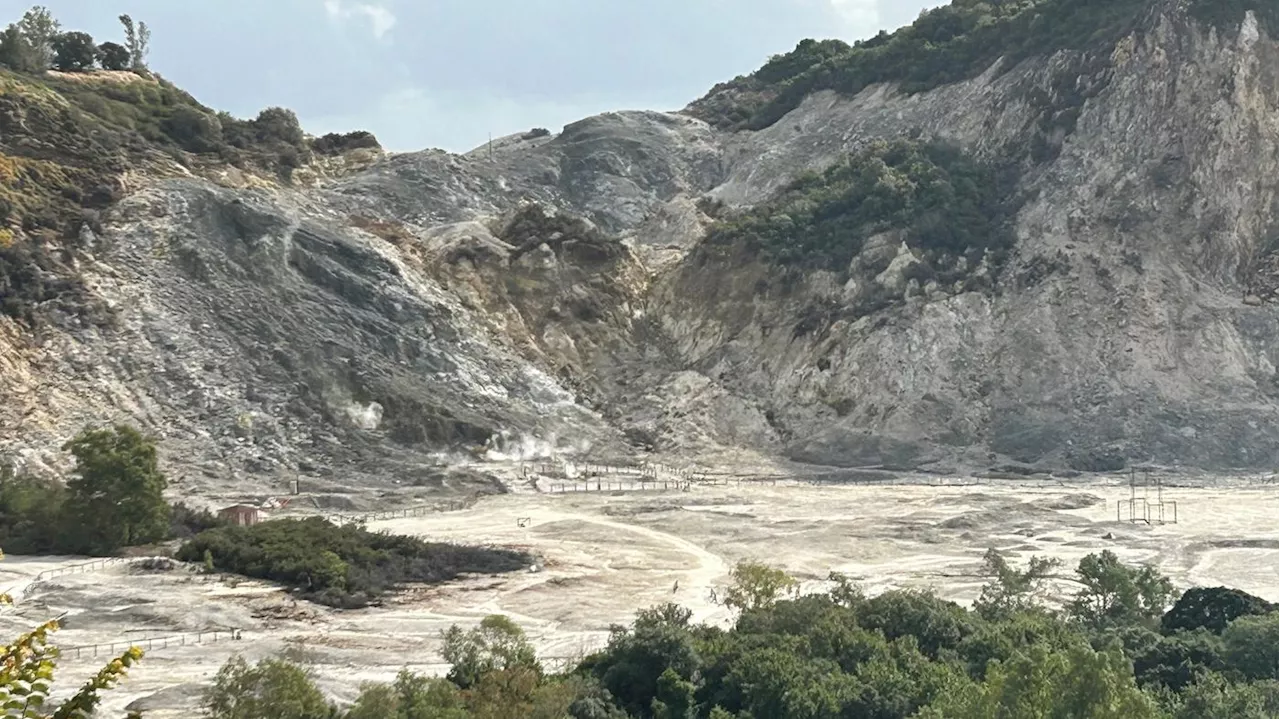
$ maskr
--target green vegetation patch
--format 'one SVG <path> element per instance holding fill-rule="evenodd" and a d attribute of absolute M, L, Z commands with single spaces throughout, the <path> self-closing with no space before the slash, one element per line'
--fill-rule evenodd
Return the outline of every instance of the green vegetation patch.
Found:
<path fill-rule="evenodd" d="M 909 26 L 849 45 L 837 40 L 803 40 L 793 51 L 773 57 L 755 73 L 717 87 L 709 96 L 692 104 L 689 112 L 721 128 L 758 129 L 769 126 L 800 104 L 806 95 L 826 89 L 853 95 L 870 85 L 883 82 L 897 83 L 903 92 L 916 93 L 977 76 L 1003 57 L 1005 70 L 1026 58 L 1070 49 L 1108 57 L 1117 40 L 1138 29 L 1155 6 L 1150 0 L 955 0 L 951 4 L 926 11 Z M 1188 9 L 1195 19 L 1222 29 L 1237 27 L 1247 10 L 1252 10 L 1272 37 L 1276 36 L 1276 5 L 1255 0 L 1194 0 Z"/>
<path fill-rule="evenodd" d="M 981 2 L 977 0 L 956 0 L 952 4 L 926 11 L 911 25 L 848 46 L 838 41 L 803 41 L 792 51 L 773 58 L 741 84 L 770 87 L 770 91 L 750 93 L 755 106 L 737 109 L 736 116 L 750 119 L 735 122 L 725 115 L 703 117 L 714 124 L 759 129 L 773 124 L 813 92 L 827 89 L 852 95 L 875 83 L 894 82 L 906 93 L 917 93 L 976 76 L 1003 56 L 1006 68 L 1029 56 L 1047 54 L 1064 49 L 1086 49 L 1110 45 L 1135 28 L 1149 0 L 1044 0 L 1029 2 Z"/>
<path fill-rule="evenodd" d="M 210 564 L 216 569 L 279 582 L 298 589 L 310 600 L 336 607 L 351 608 L 367 606 L 403 583 L 437 583 L 451 580 L 466 572 L 490 574 L 516 571 L 528 567 L 532 560 L 527 554 L 511 550 L 426 542 L 412 537 L 371 532 L 355 525 L 337 526 L 321 518 L 284 519 L 247 526 L 228 526 L 202 532 L 179 548 L 177 559 Z"/>
<path fill-rule="evenodd" d="M 83 226 L 97 229 L 97 212 L 120 198 L 122 174 L 129 170 L 171 171 L 174 161 L 194 169 L 226 165 L 272 173 L 287 181 L 293 170 L 311 160 L 314 154 L 338 154 L 353 149 L 379 146 L 375 137 L 367 132 L 332 134 L 313 140 L 306 138 L 292 110 L 269 107 L 248 121 L 211 110 L 148 69 L 145 60 L 151 30 L 123 14 L 124 45 L 109 41 L 98 45 L 86 32 L 65 31 L 45 7 L 36 6 L 0 32 L 0 312 L 34 326 L 50 308 L 103 324 L 110 319 L 100 305 L 91 301 L 72 262 Z"/>
<path fill-rule="evenodd" d="M 705 243 L 711 247 L 741 246 L 779 264 L 844 272 L 871 234 L 902 229 L 908 246 L 919 251 L 923 264 L 946 276 L 959 257 L 965 257 L 972 268 L 986 256 L 993 265 L 999 266 L 1014 240 L 1010 219 L 1013 208 L 1011 174 L 991 164 L 983 163 L 961 150 L 942 144 L 900 140 L 892 142 L 877 142 L 823 172 L 801 176 L 778 197 L 740 215 L 722 220 L 711 227 Z"/>

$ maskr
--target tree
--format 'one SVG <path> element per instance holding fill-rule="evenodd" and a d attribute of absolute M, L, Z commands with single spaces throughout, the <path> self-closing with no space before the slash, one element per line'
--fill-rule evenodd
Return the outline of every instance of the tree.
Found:
<path fill-rule="evenodd" d="M 108 41 L 99 45 L 97 49 L 98 61 L 104 70 L 121 71 L 129 69 L 131 57 L 130 52 L 125 46 Z"/>
<path fill-rule="evenodd" d="M 655 719 L 697 719 L 697 703 L 694 698 L 695 690 L 694 684 L 684 679 L 671 668 L 667 668 L 658 678 L 656 694 L 652 701 L 652 711 Z"/>
<path fill-rule="evenodd" d="M 18 24 L 11 22 L 0 35 L 0 64 L 17 71 L 26 72 L 36 72 L 36 59 L 31 46 Z"/>
<path fill-rule="evenodd" d="M 146 69 L 146 59 L 149 49 L 150 30 L 144 22 L 135 23 L 128 14 L 121 14 L 118 19 L 124 27 L 126 38 L 126 46 L 129 53 L 131 70 L 141 71 Z"/>
<path fill-rule="evenodd" d="M 754 560 L 745 560 L 737 563 L 730 574 L 733 584 L 724 591 L 724 596 L 721 602 L 724 606 L 745 612 L 769 607 L 784 596 L 794 596 L 798 594 L 799 582 L 785 572 Z"/>
<path fill-rule="evenodd" d="M 7 547 L 11 553 L 24 554 L 50 553 L 58 550 L 63 543 L 62 528 L 62 513 L 65 500 L 65 491 L 59 483 L 17 474 L 8 466 L 0 466 L 0 546 Z"/>
<path fill-rule="evenodd" d="M 465 693 L 469 716 L 478 719 L 563 719 L 576 696 L 576 688 L 568 682 L 546 682 L 536 668 L 524 664 L 509 668 L 492 671 L 486 674 Z"/>
<path fill-rule="evenodd" d="M 346 714 L 345 719 L 468 719 L 464 698 L 456 686 L 444 679 L 424 677 L 402 670 L 392 684 L 375 683 L 363 685 L 354 706 Z"/>
<path fill-rule="evenodd" d="M 1178 697 L 1172 719 L 1274 719 L 1280 711 L 1280 705 L 1277 701 L 1277 686 L 1275 682 L 1234 683 L 1216 672 L 1204 675 L 1197 683 L 1191 686 Z"/>
<path fill-rule="evenodd" d="M 599 679 L 602 685 L 615 699 L 620 706 L 632 714 L 641 716 L 650 711 L 657 689 L 658 678 L 669 668 L 681 677 L 691 678 L 700 665 L 689 624 L 691 612 L 685 608 L 669 603 L 638 612 L 631 629 L 614 626 L 606 649 L 592 658 L 587 666 Z"/>
<path fill-rule="evenodd" d="M 87 33 L 76 31 L 57 34 L 50 42 L 54 52 L 53 67 L 59 71 L 68 72 L 86 71 L 92 68 L 97 58 L 97 48 L 91 36 Z"/>
<path fill-rule="evenodd" d="M 1034 646 L 1006 662 L 993 661 L 988 668 L 984 683 L 976 685 L 960 685 L 945 693 L 918 715 L 919 719 L 1001 719 L 1008 717 L 1027 719 L 1157 719 L 1160 713 L 1154 702 L 1136 686 L 1128 660 L 1116 647 L 1097 653 L 1081 641 L 1065 650 L 1052 652 L 1043 647 Z"/>
<path fill-rule="evenodd" d="M 169 508 L 162 495 L 167 482 L 158 468 L 154 443 L 130 426 L 120 425 L 112 429 L 86 430 L 64 446 L 76 457 L 76 477 L 68 482 L 65 516 L 69 524 L 67 531 L 81 551 L 100 554 L 110 553 L 122 547 L 162 540 L 167 536 Z"/>
<path fill-rule="evenodd" d="M 521 628 L 504 615 L 489 615 L 483 619 L 478 627 L 465 632 L 456 625 L 451 626 L 444 634 L 444 647 L 441 654 L 452 666 L 447 676 L 450 681 L 464 689 L 469 688 L 490 672 L 526 667 L 541 673 L 534 651 Z"/>
<path fill-rule="evenodd" d="M 100 692 L 108 689 L 127 674 L 128 669 L 144 655 L 140 648 L 131 647 L 92 677 L 72 696 L 54 706 L 48 702 L 56 668 L 56 651 L 48 637 L 59 629 L 59 622 L 55 619 L 43 623 L 0 649 L 0 706 L 5 712 L 4 717 L 20 717 L 24 719 L 61 719 L 73 717 L 91 716 L 100 702 Z M 12 597 L 0 592 L 0 605 L 12 604 Z M 5 555 L 0 550 L 0 560 Z"/>
<path fill-rule="evenodd" d="M 1017 612 L 1025 611 L 1036 607 L 1044 582 L 1062 562 L 1054 558 L 1030 557 L 1026 570 L 1020 571 L 1008 564 L 998 550 L 990 547 L 984 557 L 984 574 L 992 578 L 982 589 L 979 599 L 974 604 L 974 610 L 988 620 L 1001 618 Z"/>
<path fill-rule="evenodd" d="M 1280 662 L 1280 628 L 1277 611 L 1264 615 L 1242 616 L 1231 622 L 1222 634 L 1227 666 L 1250 679 L 1278 679 L 1278 666 Z"/>
<path fill-rule="evenodd" d="M 1238 589 L 1223 587 L 1195 587 L 1186 591 L 1161 619 L 1161 629 L 1166 632 L 1204 627 L 1215 633 L 1220 633 L 1236 618 L 1248 615 L 1263 615 L 1276 610 L 1277 605 Z"/>
<path fill-rule="evenodd" d="M 262 110 L 252 122 L 258 141 L 263 142 L 279 142 L 296 147 L 303 147 L 305 137 L 296 114 L 290 109 L 278 107 L 271 107 Z"/>
<path fill-rule="evenodd" d="M 30 64 L 27 70 L 33 72 L 43 72 L 51 66 L 53 59 L 53 51 L 52 42 L 59 32 L 60 26 L 46 7 L 36 5 L 26 12 L 17 25 L 30 50 Z"/>
<path fill-rule="evenodd" d="M 328 719 L 333 713 L 333 709 L 305 671 L 293 663 L 278 659 L 265 659 L 250 667 L 241 656 L 237 655 L 228 660 L 215 676 L 213 685 L 204 692 L 202 705 L 210 719 Z"/>
<path fill-rule="evenodd" d="M 1149 566 L 1134 568 L 1123 565 L 1113 552 L 1105 550 L 1099 554 L 1090 554 L 1081 559 L 1077 569 L 1077 575 L 1083 587 L 1066 606 L 1068 614 L 1078 620 L 1098 628 L 1120 624 L 1136 624 L 1151 623 L 1162 615 L 1175 596 L 1172 583 Z"/>

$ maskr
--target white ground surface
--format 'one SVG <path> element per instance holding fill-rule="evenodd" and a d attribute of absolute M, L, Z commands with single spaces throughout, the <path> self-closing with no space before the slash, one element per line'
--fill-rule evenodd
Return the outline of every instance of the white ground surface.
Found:
<path fill-rule="evenodd" d="M 488 498 L 466 511 L 373 523 L 372 528 L 442 540 L 524 547 L 543 558 L 542 570 L 498 577 L 475 577 L 446 586 L 410 588 L 380 608 L 341 612 L 294 601 L 272 586 L 259 582 L 204 578 L 185 571 L 149 572 L 121 566 L 31 582 L 40 571 L 81 561 L 74 558 L 9 558 L 0 564 L 0 588 L 28 592 L 16 608 L 0 611 L 0 630 L 9 637 L 47 617 L 69 612 L 58 645 L 68 647 L 239 627 L 241 640 L 153 649 L 121 686 L 108 694 L 103 707 L 118 715 L 129 704 L 153 718 L 193 716 L 200 689 L 234 652 L 253 659 L 281 652 L 311 667 L 321 685 L 338 699 L 351 699 L 360 680 L 388 680 L 402 667 L 424 672 L 444 672 L 437 653 L 440 633 L 453 623 L 468 625 L 491 613 L 505 613 L 523 625 L 544 658 L 573 657 L 603 644 L 611 624 L 626 624 L 638 609 L 671 600 L 691 608 L 699 621 L 728 622 L 729 616 L 708 597 L 738 559 L 756 558 L 784 568 L 817 589 L 832 569 L 851 575 L 871 594 L 892 587 L 927 587 L 961 603 L 974 599 L 983 581 L 976 573 L 986 548 L 994 545 L 1021 561 L 1034 554 L 1060 557 L 1068 569 L 1087 553 L 1109 548 L 1126 560 L 1153 562 L 1180 586 L 1228 584 L 1276 602 L 1280 590 L 1276 485 L 1242 485 L 1170 488 L 1165 497 L 1179 502 L 1179 524 L 1151 526 L 1115 522 L 1116 500 L 1128 498 L 1128 488 L 1109 482 L 1025 482 L 969 486 L 698 486 L 687 492 L 541 495 L 525 492 Z M 81 681 L 101 666 L 105 657 L 64 655 L 60 684 Z"/>

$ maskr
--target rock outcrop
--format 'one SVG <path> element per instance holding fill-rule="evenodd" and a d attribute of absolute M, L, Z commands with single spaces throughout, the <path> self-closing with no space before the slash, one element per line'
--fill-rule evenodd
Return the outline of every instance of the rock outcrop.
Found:
<path fill-rule="evenodd" d="M 39 322 L 0 316 L 0 450 L 30 468 L 65 469 L 58 446 L 87 423 L 131 420 L 160 437 L 168 461 L 215 484 L 231 475 L 266 484 L 282 474 L 329 475 L 337 484 L 419 480 L 456 452 L 528 457 L 559 453 L 618 456 L 652 451 L 691 460 L 740 452 L 838 466 L 964 466 L 1008 461 L 1087 470 L 1112 470 L 1133 462 L 1215 468 L 1274 467 L 1277 461 L 1277 114 L 1276 39 L 1252 11 L 1225 27 L 1197 21 L 1178 2 L 1159 1 L 1138 28 L 1107 48 L 1069 49 L 993 66 L 973 77 L 909 95 L 891 82 L 872 85 L 849 97 L 820 90 L 763 130 L 720 130 L 688 113 L 620 112 L 584 119 L 555 134 L 529 132 L 462 156 L 432 151 L 361 160 L 356 169 L 296 172 L 306 182 L 214 182 L 210 172 L 129 175 L 127 196 L 102 210 L 68 255 L 83 289 L 110 319 L 93 321 L 46 300 Z M 876 142 L 902 140 L 945 144 L 1008 179 L 1007 249 L 929 251 L 905 224 L 858 230 L 853 259 L 839 266 L 781 265 L 748 236 L 709 245 L 705 235 Z"/>

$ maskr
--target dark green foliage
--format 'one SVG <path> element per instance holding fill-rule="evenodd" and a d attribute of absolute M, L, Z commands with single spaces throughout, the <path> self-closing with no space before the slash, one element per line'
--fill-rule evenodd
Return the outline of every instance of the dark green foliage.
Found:
<path fill-rule="evenodd" d="M 355 704 L 345 715 L 345 719 L 465 719 L 469 716 L 459 688 L 445 679 L 422 677 L 402 669 L 392 684 L 372 684 L 364 686 Z"/>
<path fill-rule="evenodd" d="M 1223 669 L 1223 644 L 1220 638 L 1202 628 L 1191 631 L 1180 631 L 1170 635 L 1161 635 L 1143 628 L 1130 628 L 1125 637 L 1126 652 L 1132 660 L 1136 679 L 1141 686 L 1160 686 L 1178 692 L 1195 682 L 1204 672 Z"/>
<path fill-rule="evenodd" d="M 97 59 L 97 47 L 89 34 L 77 30 L 56 35 L 51 42 L 54 51 L 53 66 L 57 70 L 67 72 L 79 72 L 92 69 Z"/>
<path fill-rule="evenodd" d="M 131 69 L 140 72 L 146 70 L 146 56 L 149 50 L 150 31 L 145 22 L 135 23 L 128 14 L 122 14 L 118 18 L 124 28 L 126 45 L 130 56 Z"/>
<path fill-rule="evenodd" d="M 0 244 L 0 313 L 32 326 L 37 323 L 37 312 L 42 305 L 46 308 L 55 306 L 73 310 L 82 309 L 85 318 L 96 319 L 86 290 L 77 275 L 73 274 L 46 245 L 36 242 L 15 242 L 7 247 Z"/>
<path fill-rule="evenodd" d="M 452 665 L 447 678 L 460 688 L 467 689 L 479 684 L 483 678 L 493 672 L 505 672 L 521 668 L 532 669 L 537 672 L 541 671 L 534 651 L 521 628 L 504 615 L 491 615 L 484 618 L 477 628 L 465 632 L 455 624 L 444 634 L 443 658 Z"/>
<path fill-rule="evenodd" d="M 224 525 L 224 521 L 205 510 L 194 510 L 181 503 L 165 508 L 158 492 L 164 482 L 154 463 L 154 445 L 129 427 L 83 433 L 73 441 L 79 457 L 77 471 L 80 475 L 64 487 L 61 483 L 19 474 L 0 466 L 0 548 L 15 554 L 81 553 L 108 554 L 122 547 L 172 538 L 186 538 L 197 532 Z"/>
<path fill-rule="evenodd" d="M 228 522 L 207 510 L 197 510 L 180 502 L 171 505 L 169 538 L 187 539 L 201 532 L 223 526 L 227 526 Z"/>
<path fill-rule="evenodd" d="M 1250 682 L 1234 682 L 1218 673 L 1209 673 L 1170 702 L 1174 708 L 1172 719 L 1274 719 L 1280 711 L 1280 704 L 1277 700 L 1278 690 L 1276 681 Z"/>
<path fill-rule="evenodd" d="M 690 611 L 670 604 L 640 612 L 631 629 L 615 628 L 608 646 L 565 677 L 543 675 L 520 628 L 503 616 L 491 616 L 470 632 L 454 627 L 446 634 L 445 656 L 452 665 L 449 681 L 401 673 L 393 684 L 364 684 L 355 705 L 344 715 L 325 706 L 301 668 L 274 659 L 251 668 L 236 658 L 223 669 L 204 703 L 214 718 L 258 719 L 273 701 L 282 708 L 270 716 L 364 719 L 568 718 L 573 719 L 1260 719 L 1277 715 L 1277 684 L 1273 677 L 1278 662 L 1276 615 L 1245 615 L 1230 623 L 1221 637 L 1203 627 L 1161 635 L 1145 610 L 1119 614 L 1101 631 L 1033 604 L 1003 612 L 993 621 L 925 593 L 896 591 L 871 599 L 835 574 L 835 592 L 764 603 L 744 611 L 730 630 L 690 624 Z M 1099 566 L 1111 567 L 1110 560 L 1093 555 L 1080 563 L 1079 576 L 1097 578 Z M 1139 585 L 1145 568 L 1128 568 L 1127 578 Z"/>
<path fill-rule="evenodd" d="M 1068 605 L 1067 610 L 1070 616 L 1095 628 L 1103 628 L 1116 625 L 1154 625 L 1174 600 L 1175 594 L 1171 582 L 1149 566 L 1131 567 L 1121 563 L 1116 555 L 1107 549 L 1100 553 L 1088 555 L 1079 562 L 1077 574 L 1083 586 Z"/>
<path fill-rule="evenodd" d="M 369 148 L 380 149 L 380 144 L 375 136 L 367 131 L 354 131 L 346 133 L 329 133 L 317 138 L 310 143 L 312 151 L 324 155 L 334 155 L 360 148 Z"/>
<path fill-rule="evenodd" d="M 910 635 L 917 641 L 921 652 L 935 659 L 943 649 L 955 650 L 975 628 L 973 617 L 961 607 L 953 602 L 945 601 L 923 591 L 887 591 L 867 601 L 858 610 L 858 625 L 871 630 L 878 630 L 891 640 Z"/>
<path fill-rule="evenodd" d="M 1169 632 L 1204 627 L 1215 633 L 1220 633 L 1235 619 L 1242 616 L 1267 614 L 1276 610 L 1277 605 L 1238 589 L 1223 587 L 1198 587 L 1187 590 L 1161 619 L 1162 631 Z"/>
<path fill-rule="evenodd" d="M 1276 611 L 1263 615 L 1243 616 L 1232 621 L 1222 634 L 1226 667 L 1250 679 L 1275 681 L 1278 677 L 1278 666 L 1277 657 L 1280 653 L 1280 631 Z"/>
<path fill-rule="evenodd" d="M 35 554 L 53 551 L 59 543 L 65 492 L 62 485 L 15 473 L 6 466 L 0 468 L 0 548 L 7 552 L 15 554 Z"/>
<path fill-rule="evenodd" d="M 129 69 L 131 61 L 130 53 L 127 48 L 117 43 L 108 41 L 99 45 L 97 49 L 98 62 L 104 70 L 121 71 Z"/>
<path fill-rule="evenodd" d="M 213 685 L 204 692 L 202 704 L 209 719 L 327 719 L 341 715 L 331 706 L 306 672 L 295 664 L 276 659 L 266 659 L 251 667 L 237 655 L 227 662 L 215 676 Z"/>
<path fill-rule="evenodd" d="M 256 141 L 264 143 L 281 143 L 297 147 L 303 145 L 304 135 L 296 114 L 292 110 L 278 107 L 272 107 L 262 110 L 259 114 L 250 124 L 254 132 Z"/>
<path fill-rule="evenodd" d="M 158 468 L 155 443 L 130 426 L 120 425 L 113 429 L 85 430 L 64 446 L 76 457 L 75 476 L 67 483 L 67 497 L 63 510 L 67 522 L 64 528 L 68 544 L 83 553 L 110 554 L 122 547 L 159 541 L 167 538 L 169 527 L 169 507 L 162 496 L 167 482 Z"/>
<path fill-rule="evenodd" d="M 22 72 L 32 72 L 37 71 L 35 64 L 36 60 L 32 47 L 16 23 L 10 23 L 0 35 L 0 65 L 9 69 Z"/>
<path fill-rule="evenodd" d="M 217 569 L 284 583 L 300 590 L 305 597 L 328 605 L 348 608 L 366 606 L 406 582 L 438 583 L 455 578 L 462 573 L 495 573 L 515 571 L 528 566 L 531 558 L 515 551 L 423 542 L 415 538 L 370 532 L 354 525 L 337 526 L 317 517 L 300 520 L 290 519 L 266 522 L 247 527 L 231 526 L 203 531 L 181 547 L 176 556 L 183 561 L 200 562 L 208 550 Z"/>
<path fill-rule="evenodd" d="M 222 144 L 222 129 L 217 117 L 212 114 L 190 106 L 179 106 L 173 110 L 160 126 L 162 132 L 184 150 L 199 153 L 216 152 Z"/>
<path fill-rule="evenodd" d="M 739 216 L 717 222 L 709 231 L 705 243 L 710 249 L 743 246 L 781 264 L 843 271 L 860 251 L 866 238 L 881 231 L 902 230 L 906 242 L 946 281 L 959 278 L 951 273 L 957 258 L 965 257 L 972 268 L 986 255 L 998 266 L 1014 239 L 1009 221 L 1011 180 L 996 168 L 947 145 L 900 140 L 876 143 L 822 173 L 803 176 L 787 188 L 780 196 Z"/>
<path fill-rule="evenodd" d="M 670 668 L 680 677 L 689 678 L 698 665 L 689 624 L 690 612 L 683 608 L 669 604 L 640 612 L 630 630 L 615 626 L 607 649 L 598 656 L 588 659 L 583 667 L 598 677 L 602 686 L 630 713 L 644 716 L 650 711 L 658 690 L 657 681 Z"/>
<path fill-rule="evenodd" d="M 691 113 L 720 127 L 764 128 L 774 123 L 813 92 L 827 89 L 852 95 L 873 84 L 891 81 L 907 94 L 921 92 L 978 75 L 1000 59 L 1005 70 L 1024 59 L 1069 50 L 1095 58 L 1107 58 L 1118 40 L 1139 27 L 1153 6 L 1148 0 L 1027 0 L 1023 2 L 985 2 L 981 0 L 955 0 L 950 4 L 923 12 L 915 22 L 892 33 L 883 33 L 850 46 L 835 40 L 804 40 L 788 53 L 774 57 L 753 74 L 723 85 L 690 107 Z M 1276 37 L 1276 5 L 1255 0 L 1195 0 L 1190 7 L 1192 17 L 1223 29 L 1235 28 L 1247 10 L 1253 10 L 1272 37 Z"/>

